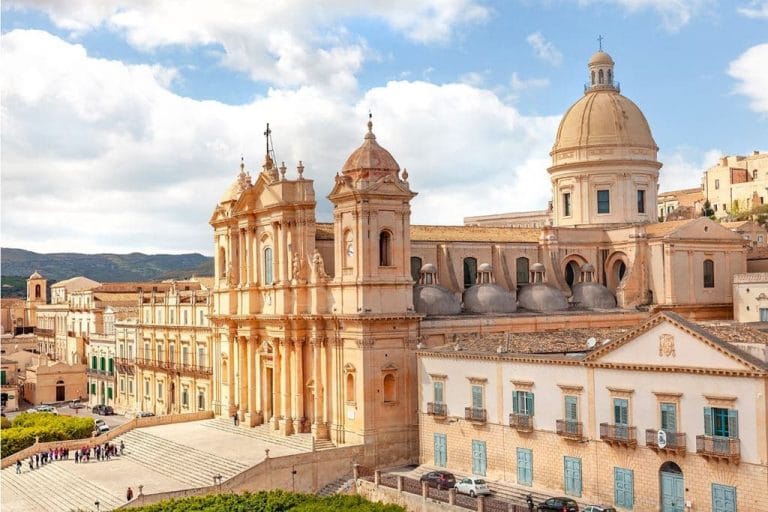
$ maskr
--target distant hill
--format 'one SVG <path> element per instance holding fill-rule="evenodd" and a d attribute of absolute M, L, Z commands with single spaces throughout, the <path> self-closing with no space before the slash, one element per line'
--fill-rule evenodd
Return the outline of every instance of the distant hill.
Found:
<path fill-rule="evenodd" d="M 148 255 L 140 253 L 122 254 L 98 254 L 58 253 L 44 254 L 13 248 L 1 248 L 0 253 L 0 269 L 2 273 L 2 296 L 17 296 L 17 289 L 21 288 L 21 296 L 25 295 L 25 281 L 35 270 L 50 282 L 58 281 L 81 275 L 101 282 L 148 281 L 174 278 L 179 279 L 195 276 L 213 276 L 213 258 L 196 253 L 175 255 L 160 254 L 156 255 Z"/>

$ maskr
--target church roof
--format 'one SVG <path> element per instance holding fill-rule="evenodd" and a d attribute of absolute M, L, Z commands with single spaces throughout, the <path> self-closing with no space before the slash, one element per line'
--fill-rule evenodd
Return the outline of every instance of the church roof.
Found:
<path fill-rule="evenodd" d="M 376 142 L 376 137 L 372 130 L 372 121 L 368 121 L 368 131 L 365 135 L 363 144 L 352 153 L 347 159 L 342 168 L 342 173 L 347 173 L 366 170 L 385 171 L 390 171 L 397 174 L 400 168 L 398 164 L 390 153 Z"/>
<path fill-rule="evenodd" d="M 601 50 L 593 54 L 588 63 L 590 65 L 613 65 L 614 61 L 609 54 Z"/>
<path fill-rule="evenodd" d="M 669 234 L 684 225 L 693 221 L 690 219 L 686 219 L 684 220 L 672 221 L 660 223 L 654 223 L 646 225 L 645 228 L 647 234 L 649 238 L 661 238 Z"/>
<path fill-rule="evenodd" d="M 539 228 L 520 228 L 498 227 L 468 226 L 411 225 L 410 235 L 412 242 L 437 242 L 441 241 L 470 242 L 516 242 L 537 243 L 541 232 Z M 317 223 L 316 228 L 316 240 L 333 240 L 333 223 Z"/>

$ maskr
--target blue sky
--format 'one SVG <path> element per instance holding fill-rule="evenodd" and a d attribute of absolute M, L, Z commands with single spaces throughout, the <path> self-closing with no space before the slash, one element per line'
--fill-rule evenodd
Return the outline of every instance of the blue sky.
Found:
<path fill-rule="evenodd" d="M 743 154 L 768 148 L 768 0 L 441 0 L 229 2 L 165 2 L 12 0 L 2 3 L 2 245 L 46 252 L 211 252 L 211 230 L 207 222 L 220 195 L 236 176 L 241 155 L 254 176 L 263 160 L 263 126 L 270 121 L 277 157 L 293 170 L 301 159 L 315 183 L 319 220 L 330 220 L 330 206 L 325 196 L 345 159 L 361 142 L 370 108 L 378 139 L 410 173 L 411 187 L 419 193 L 413 204 L 413 223 L 460 224 L 463 216 L 543 208 L 550 195 L 548 180 L 549 153 L 560 116 L 582 95 L 587 62 L 603 35 L 603 48 L 613 56 L 622 93 L 637 103 L 646 115 L 660 150 L 662 190 L 698 187 L 701 172 L 722 154 Z"/>

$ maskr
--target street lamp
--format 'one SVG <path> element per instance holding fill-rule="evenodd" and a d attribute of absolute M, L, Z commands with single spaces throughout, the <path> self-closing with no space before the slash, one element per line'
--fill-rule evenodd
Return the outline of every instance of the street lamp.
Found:
<path fill-rule="evenodd" d="M 100 502 L 96 500 L 94 504 L 96 508 L 96 512 L 99 512 L 100 510 Z"/>
<path fill-rule="evenodd" d="M 219 494 L 221 491 L 221 484 L 223 477 L 222 475 L 218 474 L 213 476 L 214 484 L 214 485 L 218 484 L 218 488 Z"/>

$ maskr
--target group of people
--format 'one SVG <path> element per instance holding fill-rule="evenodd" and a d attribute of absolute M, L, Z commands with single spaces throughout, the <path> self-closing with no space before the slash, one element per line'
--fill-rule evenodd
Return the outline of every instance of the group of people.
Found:
<path fill-rule="evenodd" d="M 74 463 L 89 462 L 92 455 L 98 460 L 108 460 L 113 456 L 124 454 L 125 446 L 124 441 L 121 440 L 119 446 L 106 441 L 103 445 L 97 445 L 93 447 L 85 446 L 74 451 Z M 56 460 L 69 460 L 69 448 L 60 448 L 56 447 L 30 456 L 28 462 L 30 471 L 31 471 Z M 21 475 L 23 464 L 21 459 L 16 461 L 16 473 Z"/>

